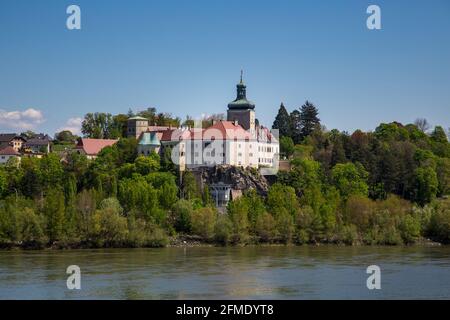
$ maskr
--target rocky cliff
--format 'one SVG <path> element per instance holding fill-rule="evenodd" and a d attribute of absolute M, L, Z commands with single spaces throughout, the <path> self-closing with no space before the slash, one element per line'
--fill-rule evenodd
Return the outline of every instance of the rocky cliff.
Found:
<path fill-rule="evenodd" d="M 266 178 L 259 173 L 257 169 L 248 168 L 244 169 L 239 167 L 224 165 L 197 169 L 196 174 L 202 186 L 206 184 L 208 185 L 220 182 L 231 185 L 232 190 L 239 190 L 243 192 L 250 189 L 255 189 L 257 193 L 263 196 L 267 195 L 269 184 Z"/>

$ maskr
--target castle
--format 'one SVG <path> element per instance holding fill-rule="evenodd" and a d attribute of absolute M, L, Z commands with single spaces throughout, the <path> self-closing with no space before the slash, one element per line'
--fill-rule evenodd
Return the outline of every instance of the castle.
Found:
<path fill-rule="evenodd" d="M 228 104 L 227 120 L 213 121 L 212 125 L 206 128 L 196 127 L 181 127 L 175 128 L 149 125 L 149 121 L 142 117 L 133 117 L 128 120 L 127 134 L 138 139 L 138 154 L 143 155 L 148 155 L 155 151 L 162 154 L 166 148 L 170 148 L 172 161 L 180 166 L 180 170 L 205 166 L 224 165 L 258 168 L 273 168 L 278 165 L 279 145 L 278 139 L 269 129 L 258 124 L 255 115 L 255 105 L 246 98 L 246 86 L 243 82 L 242 77 L 237 85 L 237 98 Z"/>

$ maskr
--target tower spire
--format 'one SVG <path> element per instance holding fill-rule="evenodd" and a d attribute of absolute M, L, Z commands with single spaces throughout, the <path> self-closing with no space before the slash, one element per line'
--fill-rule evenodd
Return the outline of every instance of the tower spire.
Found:
<path fill-rule="evenodd" d="M 241 69 L 240 80 L 241 85 L 243 82 L 243 70 Z"/>

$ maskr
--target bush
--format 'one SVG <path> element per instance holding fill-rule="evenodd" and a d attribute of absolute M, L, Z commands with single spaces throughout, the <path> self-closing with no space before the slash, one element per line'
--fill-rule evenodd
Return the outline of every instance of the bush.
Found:
<path fill-rule="evenodd" d="M 25 246 L 36 245 L 40 247 L 46 243 L 47 239 L 44 233 L 43 227 L 43 223 L 42 219 L 39 215 L 35 214 L 34 210 L 29 208 L 25 208 L 21 212 L 19 216 L 19 226 L 20 230 L 21 238 Z"/>
<path fill-rule="evenodd" d="M 120 215 L 120 211 L 116 208 L 112 207 L 105 207 L 105 208 L 96 210 L 93 217 L 93 224 L 92 237 L 95 242 L 98 246 L 108 246 L 121 245 L 125 241 L 128 234 L 128 227 L 126 218 Z"/>
<path fill-rule="evenodd" d="M 275 237 L 276 233 L 275 224 L 275 220 L 271 214 L 267 213 L 263 213 L 263 214 L 257 217 L 256 224 L 255 228 L 256 234 L 262 242 L 272 242 Z"/>
<path fill-rule="evenodd" d="M 407 215 L 406 215 L 402 218 L 400 223 L 399 228 L 403 241 L 408 244 L 416 242 L 418 238 L 419 238 L 421 233 L 421 229 L 420 222 L 418 218 L 409 214 Z"/>
<path fill-rule="evenodd" d="M 436 209 L 432 215 L 430 221 L 429 235 L 438 241 L 446 243 L 450 243 L 450 200 L 439 202 Z"/>
<path fill-rule="evenodd" d="M 289 243 L 292 239 L 293 233 L 295 229 L 294 228 L 293 219 L 292 217 L 287 211 L 283 210 L 283 211 L 279 212 L 276 217 L 276 223 L 277 237 L 281 242 L 285 243 Z"/>
<path fill-rule="evenodd" d="M 232 235 L 232 223 L 229 218 L 227 214 L 223 214 L 219 215 L 214 228 L 214 240 L 217 242 L 225 245 L 229 243 L 231 239 Z"/>
<path fill-rule="evenodd" d="M 191 232 L 191 224 L 193 211 L 193 207 L 191 202 L 187 200 L 182 199 L 177 201 L 174 205 L 172 209 L 172 222 L 174 226 L 176 231 L 188 233 Z"/>
<path fill-rule="evenodd" d="M 192 215 L 192 232 L 196 235 L 200 236 L 205 240 L 211 240 L 214 235 L 214 228 L 216 220 L 216 212 L 212 208 L 207 207 L 201 208 L 194 211 Z"/>

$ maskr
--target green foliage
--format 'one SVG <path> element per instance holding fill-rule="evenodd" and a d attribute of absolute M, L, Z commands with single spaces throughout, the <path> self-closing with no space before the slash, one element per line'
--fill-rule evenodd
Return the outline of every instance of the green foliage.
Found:
<path fill-rule="evenodd" d="M 444 242 L 445 243 L 450 243 L 450 200 L 446 200 L 438 203 L 436 208 L 434 212 L 433 212 L 431 216 L 429 228 L 428 235 L 434 238 L 435 240 Z"/>
<path fill-rule="evenodd" d="M 128 230 L 127 219 L 122 214 L 123 210 L 117 200 L 113 198 L 102 200 L 99 210 L 96 210 L 93 216 L 93 225 L 91 237 L 98 246 L 109 246 L 120 245 L 125 241 L 128 234 Z"/>
<path fill-rule="evenodd" d="M 366 196 L 368 193 L 368 186 L 366 182 L 367 180 L 368 174 L 361 164 L 346 163 L 344 164 L 337 164 L 332 170 L 331 177 L 335 186 L 339 190 L 340 194 L 343 199 L 348 199 L 349 196 L 354 195 L 361 195 Z"/>
<path fill-rule="evenodd" d="M 158 171 L 160 167 L 160 160 L 159 155 L 154 152 L 147 156 L 138 156 L 135 161 L 134 164 L 135 164 L 137 173 L 138 173 L 145 176 L 146 175 L 150 174 L 150 173 Z"/>
<path fill-rule="evenodd" d="M 193 211 L 194 211 L 192 203 L 188 200 L 180 199 L 174 205 L 172 209 L 172 223 L 177 231 L 187 233 L 191 232 L 191 224 Z"/>
<path fill-rule="evenodd" d="M 250 208 L 249 203 L 245 197 L 241 197 L 229 203 L 228 206 L 227 211 L 233 226 L 233 243 L 243 243 L 247 242 L 249 235 L 249 222 L 248 217 Z"/>
<path fill-rule="evenodd" d="M 272 128 L 274 129 L 278 129 L 279 131 L 279 136 L 282 137 L 289 137 L 291 134 L 291 126 L 290 117 L 288 112 L 283 104 L 281 104 L 277 115 L 274 121 Z"/>
<path fill-rule="evenodd" d="M 275 220 L 272 215 L 266 212 L 257 217 L 256 224 L 255 228 L 256 234 L 259 238 L 261 242 L 271 242 L 275 238 L 277 233 Z"/>
<path fill-rule="evenodd" d="M 436 172 L 433 168 L 429 167 L 420 167 L 415 170 L 414 175 L 415 182 L 414 187 L 414 199 L 421 205 L 431 202 L 435 198 L 438 191 L 439 183 Z"/>
<path fill-rule="evenodd" d="M 292 216 L 295 216 L 299 208 L 299 204 L 296 196 L 294 188 L 280 184 L 281 183 L 277 183 L 272 185 L 269 191 L 267 198 L 267 205 L 269 212 L 273 214 L 275 217 L 281 213 L 286 212 Z"/>
<path fill-rule="evenodd" d="M 232 235 L 233 229 L 232 223 L 229 218 L 228 215 L 223 214 L 218 216 L 214 229 L 214 239 L 215 241 L 224 245 L 228 244 L 232 239 Z"/>
<path fill-rule="evenodd" d="M 45 218 L 46 222 L 46 232 L 48 236 L 50 241 L 62 240 L 64 236 L 65 210 L 64 199 L 64 195 L 62 191 L 58 190 L 54 190 L 47 195 L 44 201 L 42 210 L 42 214 Z"/>
<path fill-rule="evenodd" d="M 182 196 L 186 199 L 190 200 L 195 198 L 199 196 L 199 191 L 197 185 L 197 183 L 193 174 L 191 171 L 186 171 L 183 173 L 182 182 Z"/>
<path fill-rule="evenodd" d="M 0 199 L 6 192 L 8 187 L 7 178 L 7 174 L 3 168 L 1 166 L 0 168 Z"/>
<path fill-rule="evenodd" d="M 206 208 L 201 208 L 194 211 L 192 215 L 192 233 L 201 237 L 207 241 L 212 239 L 214 235 L 214 229 L 217 217 L 216 212 L 212 208 L 204 207 Z"/>
<path fill-rule="evenodd" d="M 292 156 L 294 152 L 294 143 L 291 137 L 287 136 L 281 136 L 280 141 L 280 150 L 282 155 L 288 158 Z"/>
<path fill-rule="evenodd" d="M 313 131 L 320 127 L 320 120 L 318 117 L 318 109 L 310 101 L 306 101 L 304 105 L 300 109 L 300 122 L 301 130 L 300 128 L 301 135 L 303 139 L 311 135 Z"/>

